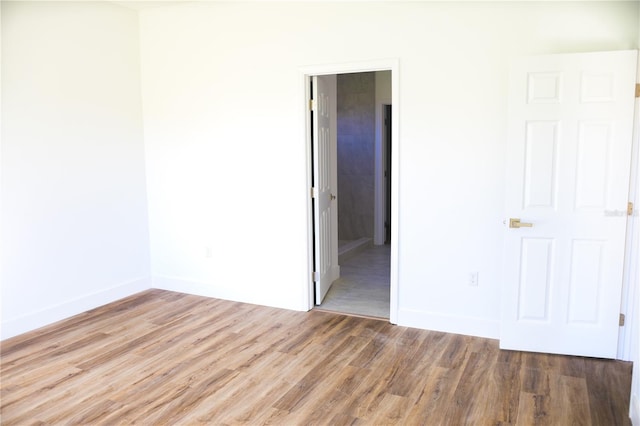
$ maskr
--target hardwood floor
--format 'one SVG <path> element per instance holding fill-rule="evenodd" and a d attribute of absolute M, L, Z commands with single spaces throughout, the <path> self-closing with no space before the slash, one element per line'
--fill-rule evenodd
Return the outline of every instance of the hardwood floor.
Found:
<path fill-rule="evenodd" d="M 393 326 L 384 321 L 320 312 L 295 312 L 156 290 L 151 290 L 1 343 L 1 424 L 6 425 L 45 424 L 324 424 L 485 425 L 509 424 L 580 425 L 629 425 L 628 412 L 631 364 L 617 361 L 500 351 L 495 340 L 490 340 Z"/>

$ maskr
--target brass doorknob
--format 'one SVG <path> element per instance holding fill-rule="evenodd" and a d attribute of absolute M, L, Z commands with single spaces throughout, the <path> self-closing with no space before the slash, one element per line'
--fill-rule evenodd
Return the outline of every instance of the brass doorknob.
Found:
<path fill-rule="evenodd" d="M 533 223 L 528 223 L 520 222 L 522 221 L 518 218 L 510 218 L 509 221 L 509 228 L 514 228 L 529 227 L 533 227 Z"/>

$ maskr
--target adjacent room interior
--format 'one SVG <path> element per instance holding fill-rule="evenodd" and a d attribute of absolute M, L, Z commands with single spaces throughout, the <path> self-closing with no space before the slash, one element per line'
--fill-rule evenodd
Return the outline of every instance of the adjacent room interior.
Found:
<path fill-rule="evenodd" d="M 317 300 L 318 309 L 389 319 L 390 293 L 391 191 L 391 71 L 348 73 L 337 75 L 336 139 L 337 195 L 337 226 L 339 278 L 333 282 L 330 289 L 320 304 Z"/>

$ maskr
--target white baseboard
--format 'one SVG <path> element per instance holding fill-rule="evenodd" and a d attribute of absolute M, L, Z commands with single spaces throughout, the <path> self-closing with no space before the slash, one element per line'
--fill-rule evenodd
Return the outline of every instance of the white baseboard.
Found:
<path fill-rule="evenodd" d="M 340 278 L 341 271 L 340 266 L 341 265 L 334 265 L 332 268 L 331 272 L 332 276 L 332 282 Z"/>
<path fill-rule="evenodd" d="M 436 331 L 480 337 L 495 339 L 499 339 L 499 321 L 480 318 L 454 316 L 450 316 L 439 313 L 406 309 L 398 309 L 398 325 Z"/>
<path fill-rule="evenodd" d="M 630 411 L 630 415 L 631 421 L 633 426 L 640 426 L 640 395 L 633 394 L 631 398 Z"/>
<path fill-rule="evenodd" d="M 152 287 L 158 289 L 219 299 L 237 302 L 270 306 L 263 301 L 253 297 L 244 290 L 236 288 L 225 287 L 211 283 L 197 281 L 176 277 L 152 276 Z"/>
<path fill-rule="evenodd" d="M 150 278 L 141 278 L 130 281 L 67 301 L 50 307 L 2 322 L 0 329 L 0 339 L 2 340 L 19 335 L 101 306 L 150 288 Z"/>
<path fill-rule="evenodd" d="M 230 289 L 208 283 L 196 281 L 176 277 L 156 276 L 152 276 L 152 287 L 157 289 L 177 292 L 232 301 L 244 302 L 243 297 Z"/>
<path fill-rule="evenodd" d="M 299 298 L 293 297 L 289 300 L 284 300 L 271 292 L 267 291 L 260 292 L 248 291 L 245 288 L 236 286 L 223 286 L 217 283 L 197 281 L 186 278 L 162 276 L 153 276 L 151 280 L 151 287 L 153 288 L 219 299 L 238 302 L 291 310 L 302 311 L 307 311 L 307 307 L 302 307 L 296 304 L 292 304 L 291 300 L 299 300 Z"/>
<path fill-rule="evenodd" d="M 499 321 L 494 321 L 476 318 L 450 316 L 422 311 L 400 309 L 398 317 L 398 325 L 424 329 L 496 339 L 499 338 Z M 214 284 L 195 281 L 176 277 L 154 276 L 152 280 L 152 287 L 159 289 L 221 299 L 246 303 L 250 303 L 288 309 L 292 308 L 266 303 L 267 301 L 254 299 L 244 292 L 240 292 L 233 288 L 219 286 Z"/>

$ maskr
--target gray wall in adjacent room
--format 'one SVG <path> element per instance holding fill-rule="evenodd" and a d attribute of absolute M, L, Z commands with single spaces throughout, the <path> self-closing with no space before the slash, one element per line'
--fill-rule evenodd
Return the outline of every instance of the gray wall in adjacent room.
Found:
<path fill-rule="evenodd" d="M 374 223 L 374 159 L 375 137 L 375 72 L 343 74 L 337 76 L 337 114 L 338 192 L 339 196 L 338 209 L 338 239 L 343 240 L 352 240 L 364 237 L 373 237 Z"/>

